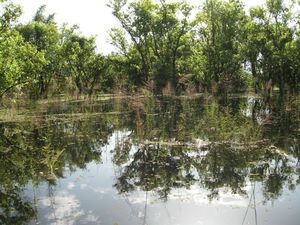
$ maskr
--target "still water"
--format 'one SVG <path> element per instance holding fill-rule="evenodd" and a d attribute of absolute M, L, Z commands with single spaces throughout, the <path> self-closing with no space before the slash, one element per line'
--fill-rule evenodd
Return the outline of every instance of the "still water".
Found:
<path fill-rule="evenodd" d="M 250 95 L 236 96 L 232 95 L 224 99 L 217 99 L 209 96 L 165 98 L 145 97 L 135 97 L 88 101 L 56 101 L 25 104 L 21 106 L 14 105 L 0 110 L 0 224 L 11 225 L 36 224 L 71 225 L 75 224 L 134 225 L 220 225 L 224 224 L 237 225 L 249 224 L 300 225 L 300 164 L 300 96 L 290 96 L 280 99 L 275 97 L 272 101 L 266 102 L 259 97 Z"/>

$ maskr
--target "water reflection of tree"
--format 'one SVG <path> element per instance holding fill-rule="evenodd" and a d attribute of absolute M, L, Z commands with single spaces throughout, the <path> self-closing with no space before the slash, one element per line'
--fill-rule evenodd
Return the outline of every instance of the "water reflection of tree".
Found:
<path fill-rule="evenodd" d="M 30 202 L 25 199 L 22 196 L 21 191 L 18 187 L 14 187 L 13 190 L 4 190 L 0 189 L 0 222 L 1 224 L 14 225 L 18 225 L 25 224 L 31 220 L 35 216 L 35 212 Z"/>
<path fill-rule="evenodd" d="M 155 190 L 159 193 L 160 197 L 166 199 L 172 188 L 188 187 L 195 181 L 194 177 L 191 173 L 191 158 L 181 149 L 177 147 L 171 148 L 167 148 L 163 147 L 158 144 L 153 145 L 148 145 L 142 146 L 136 151 L 130 164 L 123 169 L 122 174 L 118 179 L 118 182 L 116 183 L 116 187 L 122 194 L 133 190 L 138 187 L 145 191 Z"/>
<path fill-rule="evenodd" d="M 274 199 L 281 195 L 284 187 L 294 189 L 299 179 L 297 170 L 298 166 L 293 162 L 299 158 L 297 154 L 289 154 L 288 150 L 291 146 L 285 148 L 276 142 L 271 134 L 266 135 L 266 130 L 270 125 L 274 128 L 282 125 L 292 127 L 285 136 L 279 135 L 283 140 L 287 140 L 296 135 L 300 124 L 292 124 L 299 120 L 299 115 L 293 102 L 286 102 L 285 108 L 277 108 L 269 103 L 266 107 L 259 99 L 253 107 L 262 107 L 249 111 L 253 113 L 248 115 L 244 113 L 249 104 L 247 98 L 232 101 L 228 98 L 220 104 L 211 98 L 200 98 L 191 100 L 156 101 L 148 110 L 147 101 L 136 102 L 132 105 L 139 105 L 138 110 L 139 123 L 134 125 L 131 135 L 125 142 L 120 142 L 114 155 L 114 162 L 122 168 L 115 186 L 121 194 L 138 189 L 145 191 L 155 191 L 162 199 L 167 199 L 172 189 L 177 188 L 188 188 L 198 183 L 202 188 L 210 190 L 209 198 L 213 199 L 219 197 L 219 191 L 225 189 L 237 194 L 245 195 L 247 185 L 251 182 L 262 182 L 264 196 L 266 200 Z M 210 141 L 210 145 L 200 148 L 197 144 L 197 139 Z M 271 123 L 263 123 L 270 113 L 271 113 L 281 120 L 272 119 Z M 287 107 L 295 107 L 293 110 L 287 111 Z M 253 120 L 254 117 L 260 117 L 259 120 Z M 143 130 L 143 135 L 138 131 Z M 290 115 L 287 120 L 286 114 Z M 142 125 L 142 129 L 138 127 Z"/>
<path fill-rule="evenodd" d="M 85 118 L 58 118 L 54 116 L 48 116 L 45 118 L 17 123 L 4 123 L 0 125 L 0 195 L 0 224 L 24 224 L 33 219 L 36 213 L 32 202 L 26 198 L 23 191 L 24 187 L 30 183 L 35 187 L 46 182 L 51 186 L 56 184 L 57 179 L 62 178 L 66 169 L 73 171 L 77 168 L 85 168 L 88 163 L 92 161 L 101 162 L 101 147 L 108 143 L 108 139 L 114 130 L 109 121 L 111 119 L 106 116 L 90 117 Z"/>
<path fill-rule="evenodd" d="M 117 145 L 113 153 L 113 162 L 120 169 L 115 186 L 120 193 L 127 193 L 137 189 L 147 192 L 155 191 L 161 199 L 167 199 L 174 188 L 188 189 L 194 184 L 210 191 L 209 198 L 213 199 L 219 196 L 220 190 L 225 189 L 233 193 L 245 195 L 247 184 L 261 182 L 265 199 L 269 200 L 278 198 L 286 186 L 292 191 L 299 182 L 299 99 L 293 99 L 282 102 L 271 102 L 266 106 L 262 100 L 254 98 L 252 106 L 247 98 L 229 98 L 222 100 L 217 100 L 212 97 L 201 97 L 193 99 L 169 98 L 150 98 L 132 98 L 127 101 L 118 101 L 95 105 L 74 103 L 69 106 L 62 105 L 50 107 L 50 111 L 44 108 L 42 116 L 33 120 L 0 124 L 0 223 L 13 224 L 22 224 L 34 217 L 35 213 L 31 202 L 25 198 L 22 188 L 31 182 L 35 187 L 46 181 L 50 186 L 55 184 L 57 179 L 63 177 L 66 167 L 73 171 L 77 168 L 85 168 L 90 161 L 101 162 L 101 146 L 108 144 L 109 137 L 116 131 L 128 131 L 126 136 L 116 140 Z"/>

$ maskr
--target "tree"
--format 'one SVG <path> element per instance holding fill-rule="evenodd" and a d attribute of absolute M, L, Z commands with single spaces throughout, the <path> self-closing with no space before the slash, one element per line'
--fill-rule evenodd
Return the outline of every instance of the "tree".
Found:
<path fill-rule="evenodd" d="M 52 80 L 54 79 L 54 77 L 59 75 L 61 67 L 61 61 L 62 61 L 60 52 L 61 50 L 60 38 L 60 34 L 57 26 L 54 21 L 54 15 L 44 16 L 45 6 L 41 6 L 37 11 L 32 21 L 24 25 L 18 25 L 17 29 L 27 42 L 35 46 L 39 52 L 43 53 L 45 58 L 47 62 L 44 66 L 42 71 L 39 75 L 38 80 L 38 96 L 47 96 L 48 89 Z"/>
<path fill-rule="evenodd" d="M 294 44 L 292 44 L 295 33 L 292 27 L 293 21 L 292 13 L 293 5 L 289 6 L 285 5 L 283 0 L 267 0 L 265 7 L 257 7 L 250 10 L 251 21 L 248 23 L 247 30 L 248 36 L 247 41 L 248 45 L 246 46 L 247 52 L 247 57 L 251 64 L 252 73 L 256 78 L 259 73 L 259 80 L 265 83 L 269 80 L 272 80 L 272 83 L 278 86 L 282 95 L 284 93 L 285 85 L 286 83 L 293 84 L 296 80 L 291 69 L 296 62 L 292 59 Z"/>
<path fill-rule="evenodd" d="M 28 43 L 24 41 L 21 35 L 14 29 L 12 25 L 20 14 L 19 8 L 16 6 L 11 4 L 7 5 L 2 3 L 1 8 L 3 11 L 1 15 L 0 32 L 0 97 L 10 90 L 15 87 L 21 87 L 29 83 L 35 82 L 37 77 L 46 61 L 45 62 L 44 54 L 38 51 L 35 47 Z"/>
<path fill-rule="evenodd" d="M 265 34 L 264 36 L 263 28 L 262 24 L 264 16 L 264 10 L 260 7 L 250 9 L 250 15 L 247 19 L 247 23 L 245 25 L 245 31 L 244 42 L 241 49 L 241 53 L 247 65 L 249 64 L 253 78 L 255 92 L 257 93 L 260 88 L 261 90 L 261 83 L 266 80 L 263 78 L 262 69 L 261 53 L 263 52 L 266 41 Z"/>
<path fill-rule="evenodd" d="M 63 45 L 62 52 L 64 60 L 66 61 L 65 68 L 68 74 L 66 76 L 71 77 L 74 81 L 77 88 L 79 94 L 87 93 L 91 96 L 93 93 L 96 86 L 101 82 L 105 83 L 106 79 L 104 75 L 106 71 L 107 66 L 107 61 L 105 57 L 99 53 L 96 53 L 96 47 L 95 38 L 93 37 L 88 38 L 76 33 L 76 27 L 69 29 L 65 28 L 63 32 Z"/>
<path fill-rule="evenodd" d="M 63 47 L 64 56 L 67 61 L 71 77 L 74 76 L 76 86 L 80 94 L 82 94 L 84 90 L 86 82 L 85 82 L 89 75 L 88 72 L 88 67 L 92 60 L 93 60 L 95 48 L 96 48 L 95 43 L 95 38 L 86 38 L 82 36 L 78 35 L 74 33 L 69 33 L 65 38 L 64 42 Z"/>
<path fill-rule="evenodd" d="M 0 20 L 1 32 L 3 32 L 3 30 L 7 30 L 11 28 L 12 28 L 12 26 L 17 20 L 21 14 L 22 12 L 20 6 L 11 3 L 7 3 L 7 0 L 0 0 Z"/>
<path fill-rule="evenodd" d="M 158 88 L 163 87 L 168 81 L 172 82 L 173 86 L 177 85 L 179 73 L 178 68 L 178 61 L 186 56 L 184 53 L 186 38 L 189 34 L 190 30 L 190 25 L 189 20 L 191 9 L 189 5 L 183 2 L 169 3 L 165 1 L 161 1 L 157 4 L 150 0 L 140 0 L 128 4 L 126 0 L 112 0 L 109 6 L 112 8 L 114 16 L 118 19 L 121 24 L 121 29 L 116 29 L 112 30 L 112 42 L 129 61 L 137 67 L 138 78 L 138 84 L 141 84 L 145 81 L 155 79 Z M 126 36 L 128 35 L 131 41 L 128 48 Z"/>
<path fill-rule="evenodd" d="M 230 84 L 236 87 L 242 84 L 240 82 L 242 59 L 240 53 L 241 44 L 243 40 L 243 28 L 246 18 L 243 5 L 239 0 L 226 1 L 214 0 L 206 0 L 195 21 L 196 27 L 196 43 L 194 53 L 195 53 L 193 62 L 200 63 L 199 71 L 194 71 L 204 84 L 205 88 L 210 88 L 212 81 L 219 84 L 219 88 L 224 88 L 225 84 Z"/>

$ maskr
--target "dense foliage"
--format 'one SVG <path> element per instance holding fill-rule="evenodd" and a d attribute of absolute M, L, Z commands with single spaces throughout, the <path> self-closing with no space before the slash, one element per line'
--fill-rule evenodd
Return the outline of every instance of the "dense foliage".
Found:
<path fill-rule="evenodd" d="M 137 0 L 133 1 L 121 0 L 110 0 L 109 6 L 120 23 L 119 27 L 110 29 L 111 43 L 117 51 L 106 56 L 96 51 L 95 37 L 85 37 L 78 31 L 78 27 L 57 26 L 54 15 L 45 15 L 45 5 L 39 8 L 31 21 L 25 24 L 16 22 L 21 14 L 21 7 L 4 0 L 0 0 L 0 98 L 9 93 L 28 96 L 32 98 L 48 97 L 50 95 L 66 94 L 91 95 L 95 93 L 112 93 L 116 91 L 129 91 L 146 90 L 152 93 L 165 94 L 192 93 L 206 91 L 221 93 L 241 91 L 250 88 L 269 94 L 273 87 L 279 88 L 281 94 L 287 91 L 299 91 L 300 67 L 299 55 L 300 49 L 299 15 L 296 10 L 298 5 L 293 1 L 267 0 L 264 5 L 246 10 L 241 0 L 206 0 L 198 10 L 183 1 L 171 1 Z"/>

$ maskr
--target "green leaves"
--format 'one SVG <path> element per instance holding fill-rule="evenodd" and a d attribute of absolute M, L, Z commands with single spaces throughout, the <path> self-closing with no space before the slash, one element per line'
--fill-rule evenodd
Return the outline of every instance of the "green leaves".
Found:
<path fill-rule="evenodd" d="M 1 73 L 0 84 L 2 95 L 17 86 L 23 86 L 27 82 L 31 83 L 28 89 L 23 89 L 31 97 L 37 98 L 66 93 L 71 94 L 91 94 L 97 89 L 101 92 L 111 91 L 117 89 L 124 89 L 131 91 L 146 89 L 151 92 L 162 93 L 172 93 L 190 89 L 196 91 L 206 90 L 221 93 L 244 90 L 251 81 L 257 90 L 262 89 L 266 82 L 272 79 L 274 84 L 279 87 L 282 93 L 286 86 L 295 91 L 299 88 L 298 42 L 299 36 L 299 15 L 293 14 L 293 0 L 290 6 L 282 0 L 268 0 L 265 6 L 255 7 L 246 12 L 241 0 L 206 0 L 192 22 L 193 7 L 182 1 L 175 2 L 171 1 L 137 0 L 133 1 L 121 0 L 111 0 L 108 5 L 112 10 L 113 15 L 120 21 L 120 27 L 110 29 L 111 44 L 116 47 L 117 52 L 105 57 L 96 51 L 96 42 L 94 37 L 86 37 L 78 32 L 78 26 L 59 28 L 55 22 L 53 14 L 45 15 L 45 5 L 39 8 L 31 21 L 25 24 L 16 24 L 17 20 L 21 13 L 20 7 L 1 0 L 0 15 L 0 67 Z"/>
<path fill-rule="evenodd" d="M 228 2 L 215 0 L 210 0 L 205 2 L 194 23 L 196 24 L 196 36 L 198 44 L 195 48 L 198 48 L 198 54 L 194 55 L 196 61 L 202 62 L 203 71 L 195 71 L 195 72 L 204 84 L 206 88 L 210 88 L 212 81 L 219 83 L 220 88 L 226 88 L 225 80 L 229 82 L 231 85 L 235 86 L 235 82 L 238 81 L 241 70 L 242 59 L 240 55 L 240 49 L 244 33 L 243 26 L 245 23 L 246 17 L 243 6 L 240 1 L 232 1 Z M 200 74 L 204 74 L 204 76 L 199 76 Z"/>
<path fill-rule="evenodd" d="M 13 24 L 20 16 L 22 12 L 20 6 L 10 3 L 6 3 L 6 0 L 2 0 L 4 1 L 0 1 L 0 30 L 6 30 L 10 28 Z"/>
<path fill-rule="evenodd" d="M 122 29 L 112 29 L 111 34 L 112 44 L 116 46 L 119 50 L 128 60 L 130 65 L 137 69 L 138 75 L 140 77 L 138 85 L 154 78 L 159 88 L 165 86 L 168 81 L 172 81 L 175 86 L 176 84 L 179 72 L 179 61 L 186 56 L 184 51 L 187 46 L 187 41 L 185 38 L 190 31 L 189 19 L 191 7 L 185 3 L 181 2 L 177 3 L 168 3 L 162 0 L 159 5 L 150 0 L 140 0 L 128 4 L 124 1 L 111 1 L 110 5 L 116 18 L 121 22 Z M 127 36 L 131 39 L 131 44 L 128 44 Z"/>
<path fill-rule="evenodd" d="M 28 43 L 26 43 L 23 39 L 17 32 L 13 31 L 9 31 L 1 34 L 0 33 L 0 37 L 3 41 L 0 42 L 0 76 L 1 74 L 0 83 L 0 97 L 2 97 L 5 92 L 14 87 L 18 85 L 23 85 L 29 82 L 34 82 L 41 71 L 43 65 L 45 65 L 46 61 L 43 53 L 38 52 L 37 49 Z"/>
<path fill-rule="evenodd" d="M 65 32 L 64 41 L 62 47 L 63 57 L 67 62 L 65 69 L 69 72 L 67 76 L 74 77 L 75 82 L 77 89 L 78 87 L 79 95 L 83 93 L 85 88 L 87 88 L 89 83 L 95 74 L 91 69 L 92 68 L 96 69 L 95 64 L 97 56 L 95 52 L 96 46 L 95 42 L 95 38 L 87 38 L 72 31 L 68 31 L 70 32 Z M 96 65 L 99 66 L 101 65 Z"/>
<path fill-rule="evenodd" d="M 252 71 L 254 70 L 259 73 L 254 76 L 259 76 L 260 82 L 264 83 L 271 78 L 275 84 L 280 88 L 281 93 L 283 94 L 285 83 L 289 83 L 290 78 L 294 76 L 288 68 L 292 66 L 295 62 L 289 61 L 288 58 L 289 52 L 288 54 L 286 48 L 293 39 L 294 33 L 292 26 L 293 22 L 292 14 L 291 13 L 293 9 L 286 6 L 282 0 L 268 0 L 266 6 L 267 7 L 258 7 L 250 9 L 250 18 L 247 24 L 246 29 L 247 36 L 245 49 L 247 49 L 246 57 L 251 63 Z"/>

